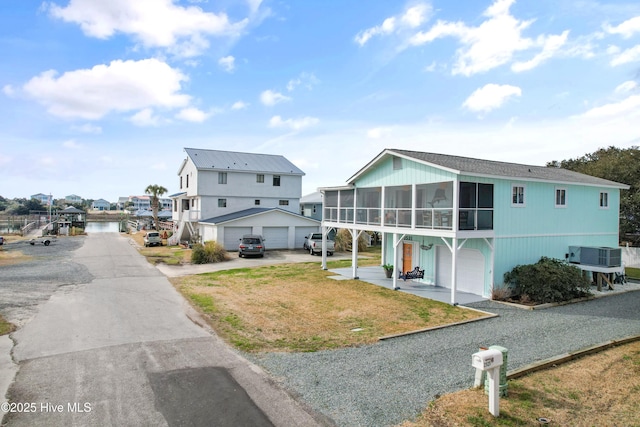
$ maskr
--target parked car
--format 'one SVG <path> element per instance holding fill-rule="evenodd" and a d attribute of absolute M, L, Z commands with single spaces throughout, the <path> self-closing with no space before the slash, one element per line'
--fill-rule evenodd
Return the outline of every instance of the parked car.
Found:
<path fill-rule="evenodd" d="M 154 246 L 162 246 L 162 239 L 159 232 L 147 232 L 144 238 L 144 245 L 145 247 Z"/>
<path fill-rule="evenodd" d="M 321 254 L 322 252 L 322 233 L 312 233 L 305 237 L 303 248 L 309 251 L 310 255 Z M 334 240 L 327 239 L 327 255 L 332 256 L 335 249 L 335 244 Z"/>
<path fill-rule="evenodd" d="M 264 239 L 261 235 L 245 235 L 240 239 L 239 250 L 239 257 L 243 257 L 249 255 L 253 255 L 261 257 L 264 257 L 265 248 Z"/>
<path fill-rule="evenodd" d="M 4 237 L 2 236 L 0 236 L 0 245 L 3 245 L 4 243 Z"/>

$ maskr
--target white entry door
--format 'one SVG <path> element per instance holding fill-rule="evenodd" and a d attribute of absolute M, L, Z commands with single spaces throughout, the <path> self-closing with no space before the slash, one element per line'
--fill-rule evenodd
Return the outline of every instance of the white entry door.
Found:
<path fill-rule="evenodd" d="M 479 251 L 474 249 L 463 249 L 459 249 L 457 261 L 457 290 L 484 296 L 484 292 L 485 262 L 483 254 Z M 451 272 L 452 254 L 448 247 L 444 246 L 438 246 L 436 255 L 437 259 L 436 264 L 436 285 L 451 288 Z"/>

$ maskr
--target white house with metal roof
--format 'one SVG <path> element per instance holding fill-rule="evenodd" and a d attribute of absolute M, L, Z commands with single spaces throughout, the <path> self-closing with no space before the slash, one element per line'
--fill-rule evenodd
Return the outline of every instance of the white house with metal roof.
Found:
<path fill-rule="evenodd" d="M 263 234 L 268 248 L 296 248 L 300 233 L 319 229 L 320 221 L 299 216 L 303 172 L 283 156 L 204 149 L 184 148 L 187 154 L 178 171 L 180 193 L 170 196 L 173 201 L 173 219 L 177 226 L 174 240 L 186 240 L 195 235 L 202 241 L 215 240 L 223 244 L 228 249 L 237 249 L 239 237 L 243 234 Z"/>
<path fill-rule="evenodd" d="M 571 255 L 570 247 L 618 247 L 620 190 L 629 188 L 622 184 L 558 168 L 534 166 L 396 149 L 386 149 L 351 177 L 344 187 L 321 188 L 324 198 L 322 227 L 325 232 L 331 228 L 349 228 L 355 240 L 364 229 L 383 233 L 383 262 L 395 265 L 393 285 L 398 288 L 398 274 L 418 267 L 425 272 L 419 282 L 451 288 L 451 303 L 456 303 L 456 290 L 490 297 L 493 286 L 503 284 L 503 275 L 517 265 L 537 262 L 541 256 L 568 260 Z M 357 253 L 353 253 L 353 276 L 357 277 Z"/>

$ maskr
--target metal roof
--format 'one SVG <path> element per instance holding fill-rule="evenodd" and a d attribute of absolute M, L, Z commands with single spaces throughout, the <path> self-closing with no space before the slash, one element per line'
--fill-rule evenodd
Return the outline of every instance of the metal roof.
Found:
<path fill-rule="evenodd" d="M 299 214 L 276 207 L 277 208 L 251 208 L 216 217 L 211 218 L 204 220 L 199 221 L 205 223 L 217 224 L 235 220 L 247 217 L 261 214 L 272 211 L 279 212 L 303 218 L 313 221 L 320 222 L 315 219 L 303 216 Z"/>
<path fill-rule="evenodd" d="M 477 176 L 496 177 L 536 181 L 548 181 L 560 183 L 570 183 L 621 188 L 628 189 L 628 185 L 560 168 L 520 164 L 487 160 L 442 154 L 422 152 L 398 149 L 386 149 L 351 178 L 347 181 L 351 183 L 369 167 L 387 155 L 395 155 L 419 161 L 423 163 L 447 169 L 455 173 Z"/>
<path fill-rule="evenodd" d="M 273 173 L 287 175 L 297 175 L 304 176 L 304 172 L 297 167 L 283 156 L 279 155 L 261 154 L 235 152 L 203 149 L 185 148 L 185 151 L 198 170 L 205 170 L 232 171 Z"/>

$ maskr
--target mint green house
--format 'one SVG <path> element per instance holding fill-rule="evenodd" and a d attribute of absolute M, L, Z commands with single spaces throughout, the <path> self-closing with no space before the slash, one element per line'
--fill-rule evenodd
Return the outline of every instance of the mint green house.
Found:
<path fill-rule="evenodd" d="M 350 178 L 345 186 L 322 188 L 324 202 L 322 226 L 325 231 L 331 228 L 345 228 L 350 230 L 354 241 L 364 230 L 379 232 L 383 237 L 383 264 L 394 264 L 393 287 L 397 288 L 398 275 L 418 267 L 425 272 L 420 282 L 451 288 L 451 304 L 456 303 L 456 291 L 462 291 L 489 297 L 493 287 L 502 285 L 504 273 L 521 264 L 536 263 L 542 256 L 571 260 L 570 247 L 618 247 L 620 190 L 629 188 L 622 184 L 562 169 L 500 162 L 438 154 L 387 148 Z M 357 251 L 353 251 L 353 277 L 357 278 Z M 326 253 L 322 264 L 326 269 Z"/>

